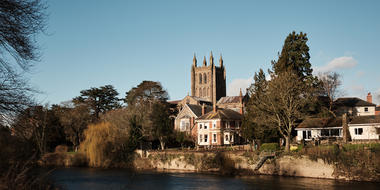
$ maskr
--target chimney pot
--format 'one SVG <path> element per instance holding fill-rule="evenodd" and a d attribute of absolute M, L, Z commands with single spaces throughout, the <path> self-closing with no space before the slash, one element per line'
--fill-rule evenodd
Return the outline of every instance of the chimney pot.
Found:
<path fill-rule="evenodd" d="M 367 102 L 373 103 L 372 102 L 372 96 L 370 92 L 367 94 Z"/>

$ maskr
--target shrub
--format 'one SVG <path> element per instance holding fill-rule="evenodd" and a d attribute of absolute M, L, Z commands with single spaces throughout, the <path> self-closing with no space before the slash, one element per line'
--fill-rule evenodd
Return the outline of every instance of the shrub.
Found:
<path fill-rule="evenodd" d="M 66 153 L 68 151 L 68 147 L 65 145 L 58 145 L 57 147 L 56 145 L 55 152 L 58 153 Z"/>
<path fill-rule="evenodd" d="M 270 151 L 270 152 L 279 150 L 280 148 L 278 143 L 263 143 L 260 148 L 260 151 Z"/>

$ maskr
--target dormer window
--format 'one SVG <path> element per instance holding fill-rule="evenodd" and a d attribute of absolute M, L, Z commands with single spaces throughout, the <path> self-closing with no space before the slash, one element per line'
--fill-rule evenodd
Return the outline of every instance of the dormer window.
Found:
<path fill-rule="evenodd" d="M 368 107 L 365 107 L 364 110 L 366 112 L 368 112 Z"/>

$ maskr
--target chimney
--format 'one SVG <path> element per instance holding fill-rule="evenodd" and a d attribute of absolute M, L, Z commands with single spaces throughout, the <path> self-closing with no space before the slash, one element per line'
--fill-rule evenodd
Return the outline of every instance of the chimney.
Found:
<path fill-rule="evenodd" d="M 372 102 L 372 96 L 370 92 L 369 92 L 367 96 L 367 102 L 373 103 Z"/>
<path fill-rule="evenodd" d="M 206 105 L 202 104 L 202 109 L 201 112 L 203 116 L 205 113 L 205 106 Z"/>

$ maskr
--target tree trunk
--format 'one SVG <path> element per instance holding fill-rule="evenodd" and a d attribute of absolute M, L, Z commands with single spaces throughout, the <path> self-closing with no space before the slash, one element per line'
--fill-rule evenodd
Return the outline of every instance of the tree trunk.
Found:
<path fill-rule="evenodd" d="M 165 148 L 165 143 L 163 139 L 164 138 L 159 138 L 161 149 L 162 150 L 166 149 Z"/>
<path fill-rule="evenodd" d="M 290 142 L 291 138 L 290 140 L 290 135 L 289 135 L 285 137 L 286 143 L 285 147 L 285 151 L 288 152 L 290 151 Z"/>

